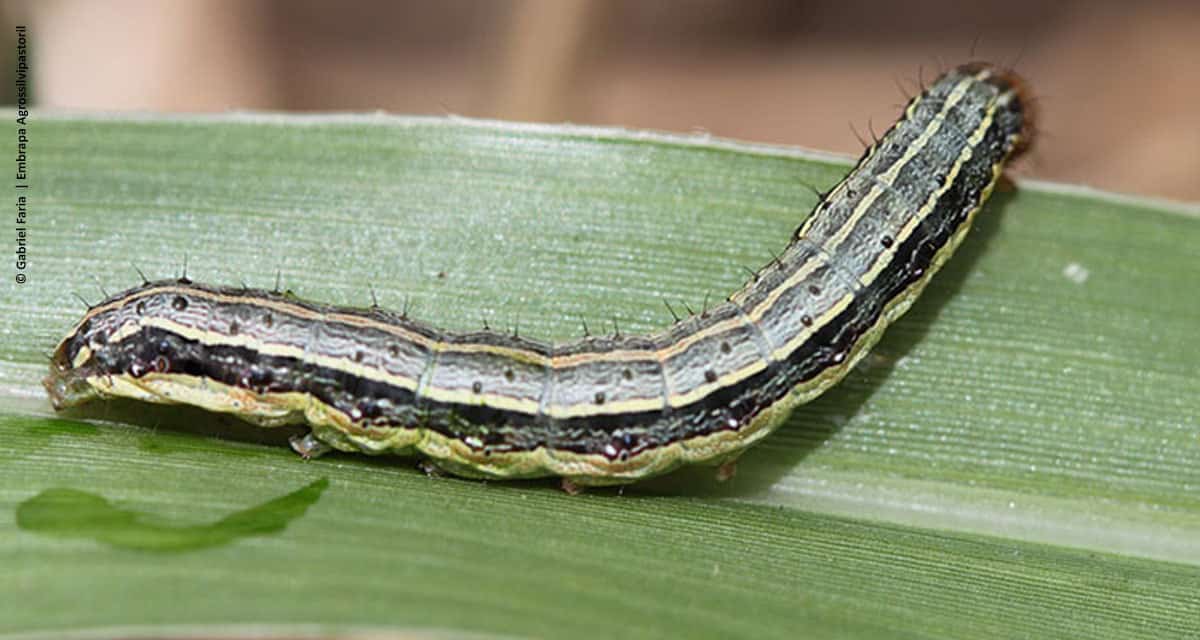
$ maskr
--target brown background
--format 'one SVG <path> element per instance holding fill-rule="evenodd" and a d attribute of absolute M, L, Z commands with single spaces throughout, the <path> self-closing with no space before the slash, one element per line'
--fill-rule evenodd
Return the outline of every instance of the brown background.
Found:
<path fill-rule="evenodd" d="M 747 0 L 562 0 L 358 2 L 194 0 L 46 1 L 6 4 L 6 20 L 30 24 L 34 46 L 35 104 L 40 107 L 95 110 L 218 111 L 233 109 L 422 113 L 709 132 L 713 135 L 856 154 L 862 149 L 853 131 L 883 130 L 897 115 L 906 93 L 945 68 L 974 57 L 1014 65 L 1038 96 L 1040 139 L 1017 171 L 1022 175 L 1184 200 L 1200 200 L 1200 2 L 1004 2 L 821 0 L 790 2 Z"/>

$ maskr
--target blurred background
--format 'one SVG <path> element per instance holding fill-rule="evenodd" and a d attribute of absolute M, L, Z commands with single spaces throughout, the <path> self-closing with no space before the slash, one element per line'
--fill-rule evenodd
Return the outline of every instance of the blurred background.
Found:
<path fill-rule="evenodd" d="M 907 95 L 948 67 L 975 57 L 1010 65 L 1026 78 L 1038 100 L 1040 139 L 1016 171 L 1019 175 L 1181 200 L 1200 200 L 1200 1 L 1167 2 L 1007 0 L 1003 2 L 827 0 L 442 0 L 435 2 L 232 0 L 8 1 L 2 14 L 8 34 L 16 22 L 31 27 L 34 105 L 41 109 L 202 112 L 242 109 L 286 111 L 378 111 L 649 128 L 798 146 L 857 155 L 871 129 L 882 132 L 896 117 Z M 12 102 L 12 81 L 3 88 Z"/>

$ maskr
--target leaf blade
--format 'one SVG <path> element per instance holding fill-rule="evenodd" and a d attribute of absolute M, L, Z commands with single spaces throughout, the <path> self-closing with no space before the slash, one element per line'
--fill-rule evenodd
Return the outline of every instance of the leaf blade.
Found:
<path fill-rule="evenodd" d="M 734 484 L 720 488 L 694 471 L 618 497 L 607 492 L 572 500 L 540 485 L 499 486 L 417 477 L 404 464 L 345 456 L 305 465 L 283 450 L 152 429 L 164 413 L 134 427 L 51 419 L 37 384 L 52 344 L 81 312 L 68 293 L 93 273 L 112 290 L 134 282 L 130 259 L 156 278 L 187 259 L 193 278 L 270 287 L 277 269 L 308 298 L 366 305 L 370 285 L 390 307 L 415 294 L 418 316 L 460 329 L 520 323 L 522 334 L 563 339 L 618 317 L 623 332 L 657 330 L 670 321 L 660 301 L 719 299 L 779 248 L 816 200 L 806 183 L 825 189 L 846 166 L 792 151 L 618 131 L 405 119 L 305 118 L 98 119 L 78 117 L 41 122 L 42 173 L 37 173 L 35 282 L 6 304 L 0 330 L 8 355 L 0 364 L 0 423 L 11 451 L 0 464 L 0 510 L 11 510 L 49 486 L 89 488 L 120 505 L 187 522 L 209 522 L 328 474 L 329 494 L 281 534 L 158 562 L 92 542 L 54 542 L 0 523 L 0 565 L 17 568 L 4 603 L 38 594 L 22 611 L 0 606 L 6 632 L 129 624 L 306 622 L 538 635 L 610 635 L 616 619 L 633 635 L 835 635 L 843 637 L 1166 637 L 1196 630 L 1200 526 L 1195 327 L 1200 301 L 1171 293 L 1200 274 L 1187 249 L 1200 241 L 1200 218 L 1152 203 L 1027 186 L 999 197 L 924 298 L 883 338 L 875 358 L 747 456 Z M 264 576 L 283 577 L 287 592 L 269 595 Z M 84 595 L 105 606 L 70 609 Z"/>

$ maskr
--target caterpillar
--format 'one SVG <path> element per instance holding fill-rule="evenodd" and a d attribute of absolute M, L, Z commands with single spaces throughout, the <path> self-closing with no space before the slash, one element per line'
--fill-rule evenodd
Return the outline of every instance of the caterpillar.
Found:
<path fill-rule="evenodd" d="M 628 483 L 691 463 L 715 464 L 728 476 L 738 455 L 776 428 L 796 405 L 810 401 L 843 378 L 909 306 L 961 242 L 1009 159 L 1029 146 L 1033 122 L 1021 80 L 1011 72 L 975 62 L 947 72 L 909 101 L 901 118 L 863 154 L 854 169 L 819 202 L 780 255 L 722 303 L 651 335 L 591 337 L 557 345 L 491 331 L 455 334 L 380 308 L 354 309 L 315 304 L 273 291 L 202 285 L 185 278 L 144 283 L 93 306 L 56 347 L 45 386 L 56 409 L 108 397 L 193 405 L 267 426 L 307 422 L 310 432 L 292 439 L 292 447 L 306 457 L 334 450 L 420 455 L 441 470 L 465 477 L 502 479 L 559 476 L 567 487 Z"/>

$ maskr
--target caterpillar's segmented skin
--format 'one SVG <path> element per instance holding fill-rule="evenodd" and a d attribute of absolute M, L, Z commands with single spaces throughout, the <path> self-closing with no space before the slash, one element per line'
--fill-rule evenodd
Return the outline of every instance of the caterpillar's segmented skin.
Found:
<path fill-rule="evenodd" d="M 556 475 L 576 484 L 619 484 L 666 472 L 684 463 L 724 464 L 777 427 L 795 405 L 807 402 L 841 379 L 906 309 L 959 244 L 1011 155 L 1028 144 L 1031 127 L 1025 98 L 1014 75 L 983 63 L 953 69 L 910 101 L 901 119 L 864 153 L 856 168 L 821 201 L 778 258 L 721 305 L 648 336 L 593 337 L 557 346 L 489 331 L 455 335 L 386 311 L 337 308 L 304 302 L 279 293 L 201 285 L 185 280 L 146 283 L 94 306 L 58 346 L 45 384 L 57 409 L 102 396 L 194 405 L 266 425 L 307 422 L 313 431 L 294 444 L 304 454 L 318 453 L 328 447 L 372 453 L 420 453 L 448 472 L 470 477 L 517 478 Z"/>

